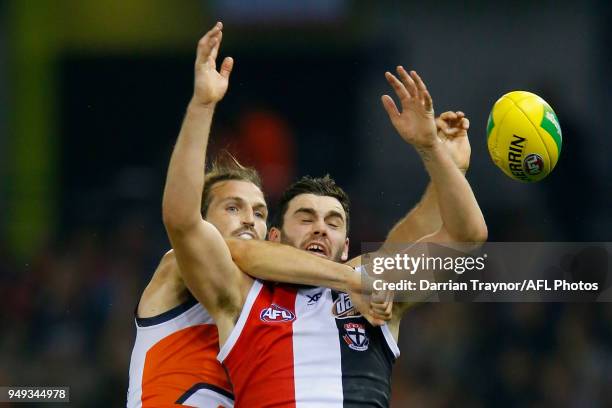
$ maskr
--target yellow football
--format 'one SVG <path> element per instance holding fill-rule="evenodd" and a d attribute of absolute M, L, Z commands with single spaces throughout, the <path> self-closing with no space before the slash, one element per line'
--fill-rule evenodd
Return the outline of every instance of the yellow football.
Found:
<path fill-rule="evenodd" d="M 552 171 L 558 161 L 562 145 L 562 133 L 556 114 L 547 102 L 537 95 L 524 91 L 513 91 L 502 96 L 494 105 L 489 116 L 487 127 L 487 142 L 490 155 L 496 165 L 511 178 L 524 182 L 535 182 L 543 179 Z"/>

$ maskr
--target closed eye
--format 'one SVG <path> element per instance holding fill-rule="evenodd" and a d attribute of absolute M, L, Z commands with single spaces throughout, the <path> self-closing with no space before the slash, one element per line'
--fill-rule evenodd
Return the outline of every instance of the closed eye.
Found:
<path fill-rule="evenodd" d="M 341 217 L 334 215 L 333 215 L 326 218 L 326 222 L 329 227 L 335 229 L 337 229 L 344 225 L 344 221 Z"/>

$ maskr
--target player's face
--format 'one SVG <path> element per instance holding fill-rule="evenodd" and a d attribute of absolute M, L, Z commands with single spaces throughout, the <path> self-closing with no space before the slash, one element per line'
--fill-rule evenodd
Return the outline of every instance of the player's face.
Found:
<path fill-rule="evenodd" d="M 312 194 L 301 194 L 291 200 L 285 213 L 282 230 L 274 229 L 270 230 L 270 240 L 277 241 L 311 252 L 316 255 L 336 261 L 346 261 L 348 257 L 348 244 L 346 218 L 346 213 L 338 200 L 328 196 L 319 196 Z"/>
<path fill-rule="evenodd" d="M 246 181 L 230 180 L 216 183 L 211 189 L 212 198 L 206 216 L 206 220 L 212 223 L 221 233 L 225 238 L 234 237 L 244 239 L 263 239 L 268 231 L 266 223 L 268 212 L 263 193 L 255 184 Z"/>

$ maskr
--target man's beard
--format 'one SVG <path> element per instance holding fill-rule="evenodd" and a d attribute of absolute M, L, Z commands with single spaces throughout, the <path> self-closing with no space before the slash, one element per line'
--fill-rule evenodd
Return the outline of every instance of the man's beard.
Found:
<path fill-rule="evenodd" d="M 310 252 L 307 250 L 302 248 L 292 240 L 291 240 L 285 232 L 281 229 L 281 237 L 280 242 L 283 244 L 292 246 L 298 249 L 301 249 L 307 252 Z M 332 255 L 329 259 L 336 262 L 341 262 L 342 253 L 344 248 L 340 248 L 337 252 L 338 253 L 332 254 Z"/>

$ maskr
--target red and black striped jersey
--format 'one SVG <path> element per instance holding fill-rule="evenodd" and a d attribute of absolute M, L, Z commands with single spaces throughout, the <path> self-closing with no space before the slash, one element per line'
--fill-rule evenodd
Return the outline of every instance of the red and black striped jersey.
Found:
<path fill-rule="evenodd" d="M 248 294 L 245 304 L 235 327 L 220 351 L 218 358 L 226 367 L 234 388 L 236 406 L 251 407 L 348 407 L 355 406 L 388 407 L 390 398 L 390 378 L 393 363 L 399 355 L 399 349 L 387 326 L 373 327 L 354 309 L 348 296 L 325 288 L 290 285 L 255 281 Z"/>

